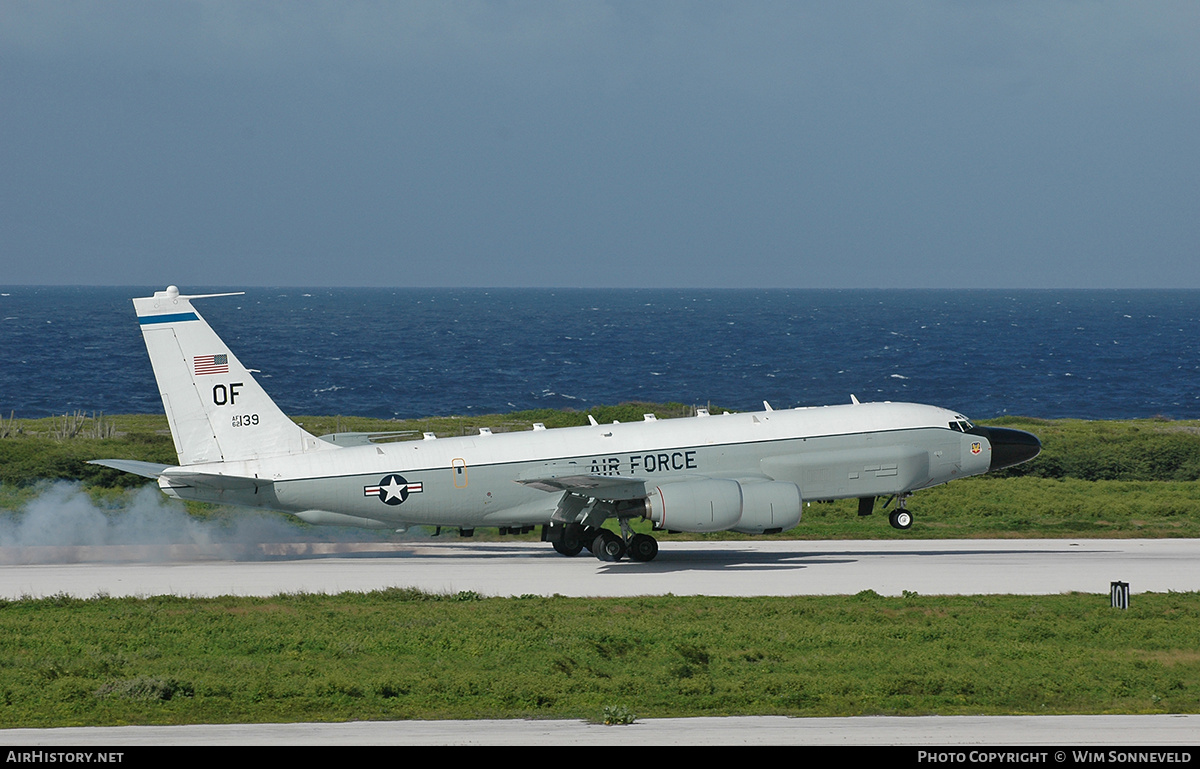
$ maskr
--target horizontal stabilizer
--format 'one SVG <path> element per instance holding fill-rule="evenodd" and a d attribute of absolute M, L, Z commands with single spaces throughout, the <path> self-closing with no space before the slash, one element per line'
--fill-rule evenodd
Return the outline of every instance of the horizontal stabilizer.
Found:
<path fill-rule="evenodd" d="M 99 459 L 87 461 L 90 464 L 104 466 L 125 472 L 149 478 L 156 479 L 172 465 L 167 465 L 135 460 L 115 459 Z"/>
<path fill-rule="evenodd" d="M 250 490 L 273 485 L 273 480 L 248 477 L 211 473 L 191 472 L 184 470 L 173 471 L 162 475 L 172 486 L 192 486 L 221 491 L 232 490 Z"/>
<path fill-rule="evenodd" d="M 89 460 L 88 463 L 107 467 L 157 480 L 164 480 L 173 486 L 192 486 L 218 490 L 252 490 L 256 488 L 272 485 L 272 480 L 214 473 L 191 472 L 179 467 L 135 460 L 115 459 Z"/>
<path fill-rule="evenodd" d="M 417 431 L 413 430 L 403 431 L 367 432 L 343 432 L 317 436 L 323 441 L 340 446 L 353 446 L 368 445 L 373 443 L 388 442 L 403 437 L 415 435 Z"/>

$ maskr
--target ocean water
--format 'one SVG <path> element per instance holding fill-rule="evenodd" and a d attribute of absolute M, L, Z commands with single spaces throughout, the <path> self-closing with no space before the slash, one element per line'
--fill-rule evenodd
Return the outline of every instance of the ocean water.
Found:
<path fill-rule="evenodd" d="M 1151 417 L 1200 418 L 1200 291 L 811 290 L 545 289 L 257 289 L 240 296 L 199 301 L 195 305 L 287 413 L 400 417 L 499 412 L 542 407 L 578 409 L 633 400 L 666 401 L 740 409 L 845 403 L 850 399 L 931 402 L 979 418 L 1007 415 L 1101 419 Z M 0 287 L 0 413 L 33 418 L 71 412 L 156 413 L 162 409 L 130 299 L 152 293 L 154 287 Z M 185 294 L 221 291 L 187 286 Z"/>

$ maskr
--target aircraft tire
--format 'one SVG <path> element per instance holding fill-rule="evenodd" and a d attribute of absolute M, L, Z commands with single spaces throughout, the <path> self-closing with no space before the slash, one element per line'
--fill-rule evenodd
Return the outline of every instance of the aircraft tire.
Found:
<path fill-rule="evenodd" d="M 568 553 L 558 549 L 557 543 L 554 548 L 562 554 L 572 556 L 577 554 L 584 548 L 591 549 L 591 543 L 595 536 L 595 532 L 578 523 L 569 523 L 561 528 L 561 541 L 566 544 Z M 574 543 L 579 543 L 579 548 L 574 550 Z"/>
<path fill-rule="evenodd" d="M 913 520 L 912 514 L 907 509 L 899 509 L 889 513 L 889 523 L 895 528 L 901 530 L 907 530 L 911 528 Z"/>
<path fill-rule="evenodd" d="M 579 526 L 579 537 L 583 543 L 585 548 L 591 552 L 595 553 L 593 546 L 597 536 L 601 530 L 591 527 L 585 527 Z"/>
<path fill-rule="evenodd" d="M 601 530 L 593 542 L 592 550 L 599 560 L 610 562 L 620 561 L 625 556 L 626 548 L 624 540 L 617 534 L 608 530 Z"/>
<path fill-rule="evenodd" d="M 559 554 L 570 557 L 578 555 L 582 550 L 584 546 L 583 542 L 577 535 L 573 535 L 568 531 L 563 533 L 560 537 L 551 541 L 554 548 Z"/>
<path fill-rule="evenodd" d="M 639 533 L 632 536 L 628 544 L 628 555 L 633 561 L 646 562 L 653 560 L 656 556 L 658 552 L 658 544 L 656 539 L 649 535 Z"/>

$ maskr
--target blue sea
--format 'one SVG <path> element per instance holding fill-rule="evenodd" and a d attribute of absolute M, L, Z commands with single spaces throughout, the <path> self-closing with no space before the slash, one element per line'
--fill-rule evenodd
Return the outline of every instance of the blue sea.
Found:
<path fill-rule="evenodd" d="M 242 296 L 197 301 L 198 309 L 288 414 L 360 415 L 386 418 L 497 412 L 546 407 L 579 409 L 628 401 L 673 401 L 733 409 L 778 408 L 872 400 L 912 401 L 946 406 L 975 419 L 1011 415 L 1100 419 L 1153 417 L 1200 418 L 1200 291 L 827 290 L 537 289 L 255 289 Z M 151 294 L 154 287 L 0 287 L 0 414 L 39 417 L 73 412 L 158 413 L 162 409 L 130 298 Z M 184 293 L 208 293 L 223 289 L 184 286 Z"/>

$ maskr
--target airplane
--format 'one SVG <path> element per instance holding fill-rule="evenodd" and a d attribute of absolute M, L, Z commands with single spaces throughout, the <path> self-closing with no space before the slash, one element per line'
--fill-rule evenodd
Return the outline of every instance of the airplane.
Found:
<path fill-rule="evenodd" d="M 914 491 L 1019 464 L 1035 457 L 1042 448 L 1037 437 L 1021 430 L 975 425 L 955 411 L 922 404 L 860 401 L 852 395 L 850 404 L 775 410 L 764 400 L 764 411 L 714 414 L 699 408 L 693 417 L 659 420 L 647 413 L 641 422 L 602 424 L 589 415 L 589 425 L 493 434 L 487 427 L 472 436 L 382 441 L 395 434 L 349 433 L 315 436 L 288 419 L 192 305 L 194 300 L 243 294 L 184 295 L 172 286 L 133 301 L 178 455 L 178 466 L 123 459 L 97 459 L 93 463 L 152 478 L 169 497 L 282 511 L 310 523 L 404 530 L 412 526 L 457 527 L 467 537 L 478 527 L 498 527 L 502 533 L 530 532 L 536 526 L 559 554 L 573 557 L 586 548 L 602 561 L 650 561 L 659 553 L 656 537 L 631 530 L 634 520 L 650 520 L 652 531 L 778 533 L 799 525 L 804 503 L 857 497 L 859 516 L 871 515 L 877 499 L 886 497 L 891 526 L 908 530 L 914 520 L 905 502 Z M 602 525 L 614 518 L 620 533 Z"/>

